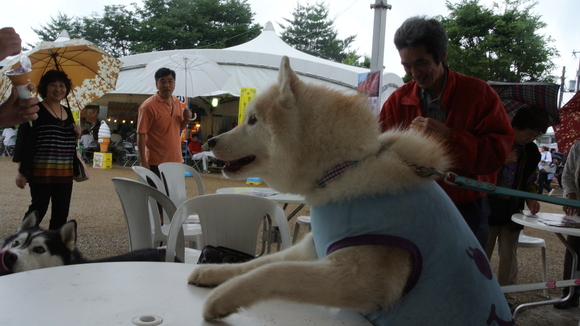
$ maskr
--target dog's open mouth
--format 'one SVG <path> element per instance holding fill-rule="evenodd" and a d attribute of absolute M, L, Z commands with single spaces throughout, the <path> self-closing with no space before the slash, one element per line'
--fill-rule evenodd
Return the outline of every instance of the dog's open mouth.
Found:
<path fill-rule="evenodd" d="M 238 171 L 244 166 L 251 164 L 256 158 L 256 156 L 252 155 L 253 156 L 249 156 L 233 161 L 226 161 L 224 167 L 224 171 L 234 173 Z"/>
<path fill-rule="evenodd" d="M 5 255 L 7 252 L 6 250 L 2 250 L 1 252 L 0 250 L 0 275 L 3 275 L 12 273 L 11 269 L 8 267 L 6 265 L 4 261 L 5 259 Z"/>

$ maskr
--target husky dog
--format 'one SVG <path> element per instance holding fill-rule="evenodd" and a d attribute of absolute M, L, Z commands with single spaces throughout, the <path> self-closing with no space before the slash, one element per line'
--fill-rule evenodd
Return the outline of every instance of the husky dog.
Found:
<path fill-rule="evenodd" d="M 359 95 L 348 95 L 319 86 L 304 84 L 291 69 L 288 58 L 284 57 L 281 64 L 278 83 L 257 96 L 248 106 L 243 123 L 232 130 L 211 139 L 209 144 L 215 157 L 226 162 L 223 173 L 230 178 L 260 177 L 271 187 L 281 192 L 302 194 L 311 207 L 312 232 L 299 243 L 286 250 L 241 264 L 204 265 L 196 268 L 188 279 L 189 283 L 199 286 L 216 286 L 206 301 L 203 314 L 206 320 L 222 318 L 252 304 L 273 298 L 320 305 L 358 310 L 376 325 L 514 325 L 511 313 L 482 249 L 455 206 L 434 180 L 417 175 L 415 166 L 431 167 L 445 172 L 452 164 L 443 144 L 435 137 L 411 130 L 395 130 L 380 134 L 377 118 L 371 113 L 366 98 Z"/>
<path fill-rule="evenodd" d="M 143 249 L 120 255 L 97 260 L 86 260 L 76 247 L 77 231 L 76 233 L 77 224 L 75 220 L 70 220 L 58 230 L 44 230 L 39 227 L 39 221 L 37 212 L 32 212 L 25 217 L 17 232 L 6 239 L 0 251 L 0 275 L 8 274 L 42 268 L 84 263 L 123 261 L 164 261 L 165 255 L 165 249 Z"/>

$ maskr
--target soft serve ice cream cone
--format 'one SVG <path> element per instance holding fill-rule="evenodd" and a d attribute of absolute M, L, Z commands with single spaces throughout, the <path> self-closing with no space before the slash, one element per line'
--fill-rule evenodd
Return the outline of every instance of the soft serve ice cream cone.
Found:
<path fill-rule="evenodd" d="M 98 141 L 100 145 L 100 148 L 101 152 L 107 152 L 110 143 L 111 135 L 110 129 L 105 121 L 101 121 L 101 125 L 99 129 L 98 136 Z"/>
<path fill-rule="evenodd" d="M 12 84 L 17 88 L 19 95 L 20 99 L 26 99 L 30 98 L 30 90 L 28 89 L 28 85 L 30 82 L 29 78 L 30 74 L 30 70 L 27 70 L 22 67 L 18 67 L 18 68 L 10 70 L 5 73 L 7 77 L 11 80 Z"/>

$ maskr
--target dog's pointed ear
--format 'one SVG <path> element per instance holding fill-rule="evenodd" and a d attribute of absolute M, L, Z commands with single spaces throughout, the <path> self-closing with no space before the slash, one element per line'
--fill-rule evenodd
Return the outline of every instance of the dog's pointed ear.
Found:
<path fill-rule="evenodd" d="M 295 93 L 300 81 L 298 77 L 292 69 L 291 70 L 289 59 L 286 55 L 282 59 L 280 67 L 278 80 L 280 95 L 281 95 L 279 101 L 283 107 L 292 107 L 292 104 L 295 100 Z"/>
<path fill-rule="evenodd" d="M 75 249 L 76 245 L 77 233 L 77 224 L 75 220 L 70 220 L 61 227 L 58 231 L 61 237 L 62 242 L 66 245 L 67 248 L 71 250 L 71 251 Z"/>
<path fill-rule="evenodd" d="M 40 221 L 37 210 L 27 214 L 24 218 L 18 230 L 19 232 L 28 229 L 38 227 Z"/>

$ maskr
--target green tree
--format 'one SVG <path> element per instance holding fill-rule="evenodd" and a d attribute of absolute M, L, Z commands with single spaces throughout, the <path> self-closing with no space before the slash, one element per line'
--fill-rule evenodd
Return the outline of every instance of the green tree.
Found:
<path fill-rule="evenodd" d="M 40 25 L 38 29 L 32 28 L 32 29 L 38 36 L 42 41 L 54 41 L 63 30 L 66 30 L 71 38 L 79 38 L 82 33 L 82 21 L 77 17 L 71 17 L 63 13 L 59 12 L 56 17 L 51 17 L 49 22 L 44 25 Z M 32 47 L 34 45 L 28 44 Z"/>
<path fill-rule="evenodd" d="M 500 4 L 495 3 L 490 9 L 479 4 L 479 0 L 464 0 L 460 3 L 452 4 L 447 0 L 446 5 L 451 12 L 448 17 L 440 17 L 450 39 L 446 63 L 453 69 L 464 74 L 487 80 L 510 82 L 521 82 L 534 81 L 553 82 L 556 78 L 550 74 L 555 65 L 551 60 L 559 55 L 557 50 L 549 44 L 554 41 L 549 37 L 539 34 L 538 30 L 547 26 L 540 19 L 539 15 L 532 14 L 532 10 L 537 3 L 526 0 L 505 0 Z"/>
<path fill-rule="evenodd" d="M 122 5 L 105 6 L 103 14 L 94 14 L 85 18 L 69 17 L 60 13 L 56 18 L 51 18 L 51 22 L 34 31 L 44 40 L 53 40 L 62 29 L 68 29 L 71 38 L 84 38 L 96 44 L 114 56 L 120 56 L 153 51 L 201 48 L 220 48 L 234 46 L 248 41 L 260 34 L 261 26 L 252 23 L 253 14 L 247 0 L 144 0 L 143 7 L 133 4 L 129 7 Z"/>
<path fill-rule="evenodd" d="M 370 57 L 366 55 L 362 56 L 358 54 L 355 50 L 351 50 L 347 52 L 345 59 L 342 60 L 342 63 L 349 65 L 370 69 L 371 59 Z"/>
<path fill-rule="evenodd" d="M 116 57 L 124 56 L 136 53 L 135 49 L 138 45 L 136 32 L 139 24 L 139 19 L 135 12 L 136 6 L 133 11 L 122 5 L 112 5 L 104 7 L 104 14 L 100 18 L 96 13 L 89 17 L 82 18 L 82 32 L 83 38 L 97 44 L 104 50 Z"/>
<path fill-rule="evenodd" d="M 261 30 L 260 25 L 252 24 L 253 16 L 250 6 L 246 0 L 145 0 L 143 9 L 137 11 L 143 19 L 139 28 L 139 36 L 141 43 L 137 52 L 144 52 L 175 49 L 200 48 L 223 48 L 243 43 L 257 36 Z"/>
<path fill-rule="evenodd" d="M 281 37 L 283 41 L 301 51 L 323 58 L 339 62 L 343 62 L 349 55 L 348 49 L 356 37 L 356 35 L 350 36 L 342 40 L 338 38 L 338 34 L 334 27 L 334 21 L 328 18 L 328 9 L 324 3 L 317 2 L 314 6 L 308 4 L 304 6 L 298 2 L 293 12 L 293 19 L 283 18 L 289 25 L 287 26 L 279 24 L 283 30 Z"/>

